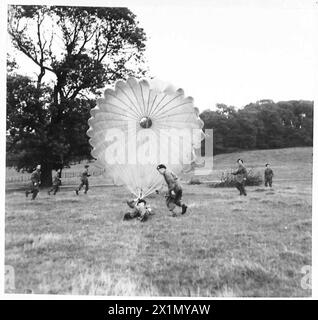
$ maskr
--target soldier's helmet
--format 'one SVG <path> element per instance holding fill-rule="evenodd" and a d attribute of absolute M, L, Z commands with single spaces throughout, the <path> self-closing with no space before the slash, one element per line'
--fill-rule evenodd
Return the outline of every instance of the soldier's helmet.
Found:
<path fill-rule="evenodd" d="M 145 203 L 143 204 L 146 205 L 146 201 L 144 199 L 140 199 L 137 201 L 137 205 L 141 203 Z"/>
<path fill-rule="evenodd" d="M 160 164 L 157 166 L 157 170 L 164 169 L 166 169 L 166 166 L 164 164 Z"/>
<path fill-rule="evenodd" d="M 129 212 L 128 212 L 124 214 L 123 220 L 128 220 L 132 219 L 132 218 Z"/>

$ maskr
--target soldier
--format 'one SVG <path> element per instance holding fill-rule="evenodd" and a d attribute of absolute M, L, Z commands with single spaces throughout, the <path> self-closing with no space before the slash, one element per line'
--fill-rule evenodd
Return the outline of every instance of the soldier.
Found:
<path fill-rule="evenodd" d="M 79 193 L 79 192 L 84 185 L 85 185 L 85 188 L 84 193 L 86 194 L 89 188 L 88 178 L 90 175 L 88 171 L 89 165 L 85 165 L 85 170 L 82 172 L 81 177 L 81 182 L 78 188 L 75 191 L 77 196 Z"/>
<path fill-rule="evenodd" d="M 48 196 L 53 190 L 53 195 L 54 195 L 59 191 L 59 187 L 61 184 L 61 168 L 60 170 L 56 170 L 56 172 L 53 178 L 53 184 L 51 190 L 48 191 Z"/>
<path fill-rule="evenodd" d="M 236 188 L 240 191 L 240 195 L 248 196 L 247 195 L 245 188 L 245 183 L 247 179 L 247 171 L 244 165 L 243 164 L 243 160 L 241 159 L 237 159 L 238 167 L 237 171 L 233 172 L 232 174 L 236 176 Z"/>
<path fill-rule="evenodd" d="M 270 167 L 270 165 L 268 162 L 265 166 L 266 168 L 264 174 L 265 186 L 266 188 L 269 184 L 269 187 L 272 187 L 272 179 L 274 175 L 273 171 Z"/>
<path fill-rule="evenodd" d="M 34 200 L 39 192 L 39 186 L 41 182 L 40 180 L 41 178 L 41 165 L 37 165 L 36 169 L 32 172 L 31 177 L 31 181 L 30 188 L 25 191 L 25 194 L 27 198 L 30 192 L 31 194 L 32 192 L 32 200 Z"/>
<path fill-rule="evenodd" d="M 183 203 L 184 204 L 181 203 L 182 195 L 182 188 L 178 180 L 178 178 L 172 171 L 168 170 L 164 164 L 159 164 L 157 167 L 158 172 L 163 176 L 168 187 L 168 193 L 166 197 L 166 204 L 169 210 L 173 214 L 171 215 L 176 216 L 176 214 L 174 211 L 175 207 L 177 206 L 182 208 L 181 214 L 185 214 L 187 210 L 187 206 Z"/>
<path fill-rule="evenodd" d="M 126 220 L 130 220 L 136 218 L 140 220 L 141 222 L 145 222 L 148 218 L 151 213 L 151 208 L 149 207 L 144 199 L 139 199 L 135 200 L 127 201 L 128 206 L 134 210 L 132 212 L 128 212 L 125 214 L 123 219 Z"/>

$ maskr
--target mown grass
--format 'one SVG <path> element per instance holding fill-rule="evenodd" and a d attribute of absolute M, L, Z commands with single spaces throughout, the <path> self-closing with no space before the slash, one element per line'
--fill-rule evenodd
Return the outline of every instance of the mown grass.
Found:
<path fill-rule="evenodd" d="M 275 173 L 274 188 L 256 187 L 247 187 L 248 197 L 240 197 L 235 188 L 213 189 L 204 184 L 184 185 L 184 199 L 190 208 L 185 216 L 170 217 L 162 196 L 152 195 L 148 200 L 155 213 L 145 224 L 135 221 L 122 221 L 123 214 L 128 208 L 124 201 L 131 196 L 123 187 L 106 187 L 92 188 L 87 195 L 76 196 L 72 190 L 63 189 L 55 196 L 48 196 L 43 189 L 35 202 L 25 197 L 23 192 L 7 192 L 6 197 L 5 233 L 5 263 L 15 268 L 15 290 L 7 288 L 7 293 L 70 294 L 164 296 L 210 296 L 241 297 L 248 296 L 295 297 L 310 296 L 312 291 L 301 288 L 302 267 L 311 265 L 311 174 L 312 148 L 295 148 L 291 149 L 246 152 L 243 159 L 253 168 L 261 167 L 263 162 L 271 162 Z M 238 154 L 216 156 L 214 161 L 215 175 L 235 164 Z M 300 178 L 304 181 L 294 181 Z"/>

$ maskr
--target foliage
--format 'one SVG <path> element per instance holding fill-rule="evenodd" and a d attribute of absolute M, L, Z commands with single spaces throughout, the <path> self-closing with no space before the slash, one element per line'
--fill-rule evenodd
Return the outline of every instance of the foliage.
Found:
<path fill-rule="evenodd" d="M 190 185 L 198 185 L 202 183 L 200 179 L 196 177 L 191 177 L 191 178 L 188 183 Z"/>
<path fill-rule="evenodd" d="M 236 179 L 235 175 L 231 174 L 233 173 L 228 171 L 223 171 L 220 178 L 220 182 L 211 184 L 210 186 L 215 188 L 230 187 L 235 187 L 236 183 Z M 245 184 L 247 186 L 258 186 L 262 184 L 263 180 L 262 179 L 262 175 L 258 172 L 254 172 L 251 168 L 247 173 L 247 178 Z"/>
<path fill-rule="evenodd" d="M 309 101 L 283 101 L 275 103 L 270 100 L 262 100 L 255 103 L 251 103 L 243 108 L 238 110 L 233 107 L 218 103 L 216 111 L 206 110 L 199 115 L 205 124 L 204 129 L 213 129 L 214 154 L 237 151 L 239 150 L 266 149 L 307 146 L 312 146 L 313 140 L 313 102 Z"/>
<path fill-rule="evenodd" d="M 67 103 L 65 107 L 66 112 L 61 122 L 53 121 L 56 110 L 55 106 L 51 102 L 51 97 L 52 89 L 48 86 L 37 88 L 36 83 L 27 77 L 19 75 L 12 76 L 8 75 L 7 80 L 7 152 L 9 165 L 14 165 L 18 170 L 23 169 L 31 172 L 36 164 L 40 163 L 45 174 L 49 160 L 50 170 L 61 168 L 71 161 L 75 157 L 84 157 L 89 154 L 89 148 L 87 143 L 87 139 L 83 133 L 88 129 L 87 120 L 89 116 L 89 111 L 93 104 L 92 100 L 76 99 Z"/>

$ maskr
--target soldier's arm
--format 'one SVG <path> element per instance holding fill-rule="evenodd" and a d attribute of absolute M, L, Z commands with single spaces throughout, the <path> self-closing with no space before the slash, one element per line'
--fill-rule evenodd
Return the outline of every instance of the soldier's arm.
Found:
<path fill-rule="evenodd" d="M 172 172 L 171 173 L 171 174 L 174 180 L 178 180 L 178 179 L 177 175 Z"/>
<path fill-rule="evenodd" d="M 34 172 L 31 174 L 31 180 L 33 183 L 36 182 L 36 176 Z"/>
<path fill-rule="evenodd" d="M 174 189 L 174 188 L 169 185 L 168 186 L 168 192 L 170 196 L 171 194 Z"/>

